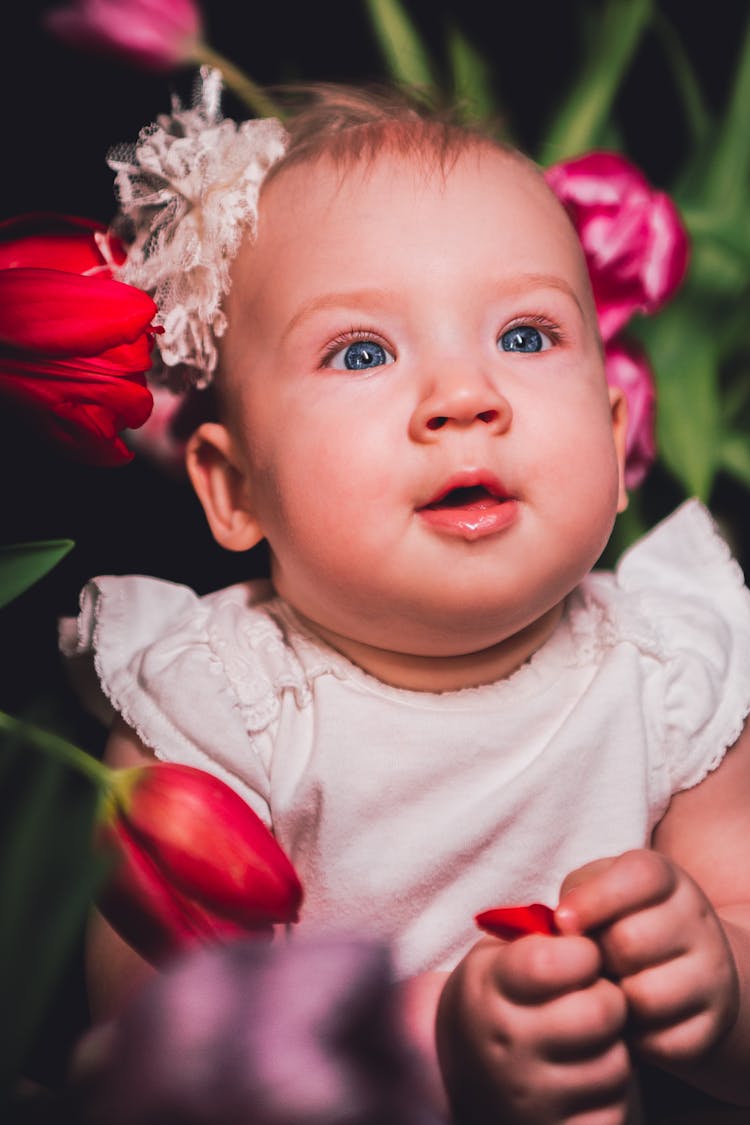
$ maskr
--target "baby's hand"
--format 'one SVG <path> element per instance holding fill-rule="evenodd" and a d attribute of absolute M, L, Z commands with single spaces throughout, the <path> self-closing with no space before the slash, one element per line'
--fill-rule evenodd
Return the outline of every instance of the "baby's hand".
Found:
<path fill-rule="evenodd" d="M 450 976 L 442 992 L 437 1019 L 437 1042 L 444 1079 L 457 1118 L 462 1122 L 547 1125 L 620 1125 L 627 1120 L 627 1095 L 631 1071 L 628 1053 L 622 1038 L 627 1006 L 618 987 L 601 976 L 601 956 L 595 944 L 586 937 L 531 935 L 509 944 L 490 937 L 478 942 Z"/>
<path fill-rule="evenodd" d="M 684 871 L 659 852 L 639 850 L 587 865 L 569 876 L 564 883 L 556 918 L 560 930 L 568 934 L 588 932 L 594 935 L 603 955 L 606 972 L 619 983 L 629 1008 L 630 1042 L 645 1059 L 668 1068 L 696 1061 L 716 1043 L 735 1021 L 739 1002 L 739 987 L 734 960 L 720 922 L 708 898 Z"/>

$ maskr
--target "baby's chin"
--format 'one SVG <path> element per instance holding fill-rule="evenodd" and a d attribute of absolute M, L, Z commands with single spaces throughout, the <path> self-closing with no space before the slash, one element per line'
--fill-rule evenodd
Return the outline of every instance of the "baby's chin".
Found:
<path fill-rule="evenodd" d="M 530 658 L 551 636 L 563 615 L 562 601 L 519 628 L 504 626 L 488 627 L 487 621 L 456 621 L 451 629 L 447 618 L 429 627 L 425 622 L 401 622 L 401 629 L 365 628 L 361 626 L 340 631 L 331 629 L 295 610 L 304 627 L 367 673 L 387 684 L 409 690 L 432 692 L 456 691 L 495 682 L 509 676 Z"/>

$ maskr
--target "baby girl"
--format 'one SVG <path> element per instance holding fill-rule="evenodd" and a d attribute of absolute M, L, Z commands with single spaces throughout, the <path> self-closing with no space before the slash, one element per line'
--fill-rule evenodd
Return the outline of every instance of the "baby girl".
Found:
<path fill-rule="evenodd" d="M 373 933 L 393 943 L 406 1022 L 434 1077 L 434 1091 L 461 1121 L 612 1125 L 632 1119 L 639 1067 L 645 1062 L 733 1105 L 750 1106 L 750 737 L 742 729 L 750 704 L 750 598 L 722 540 L 698 502 L 690 502 L 625 555 L 615 575 L 591 572 L 627 499 L 622 480 L 627 410 L 621 392 L 606 385 L 596 313 L 580 243 L 562 207 L 528 159 L 473 131 L 367 94 L 325 90 L 286 125 L 257 121 L 257 212 L 213 226 L 193 209 L 174 222 L 191 225 L 205 277 L 219 277 L 220 306 L 198 317 L 188 307 L 199 273 L 186 268 L 169 284 L 183 295 L 165 315 L 164 356 L 214 372 L 218 420 L 202 424 L 188 443 L 188 472 L 217 542 L 235 552 L 268 542 L 271 577 L 199 597 L 184 587 L 142 577 L 96 578 L 84 592 L 77 651 L 93 648 L 103 691 L 117 714 L 106 756 L 118 767 L 161 758 L 201 766 L 230 782 L 272 827 L 306 887 L 300 930 Z M 145 969 L 101 919 L 91 941 L 92 999 L 99 1013 L 115 1009 Z M 536 901 L 553 906 L 558 933 L 506 942 L 477 933 L 472 917 L 488 907 Z M 152 264 L 144 235 L 134 250 L 131 281 Z M 230 194 L 237 161 L 209 189 Z"/>

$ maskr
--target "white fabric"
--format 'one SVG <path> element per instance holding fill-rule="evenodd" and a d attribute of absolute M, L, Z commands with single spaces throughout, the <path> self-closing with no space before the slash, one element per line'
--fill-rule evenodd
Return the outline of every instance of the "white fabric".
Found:
<path fill-rule="evenodd" d="M 121 225 L 124 218 L 133 237 L 118 278 L 151 294 L 159 309 L 154 322 L 164 329 L 155 340 L 166 373 L 178 369 L 180 375 L 172 381 L 176 390 L 184 389 L 183 378 L 191 372 L 196 386 L 207 386 L 218 361 L 216 342 L 226 331 L 226 319 L 220 304 L 230 288 L 230 267 L 244 235 L 255 233 L 260 188 L 269 168 L 284 154 L 288 134 L 276 118 L 252 119 L 239 124 L 222 116 L 220 109 L 222 78 L 220 70 L 202 66 L 194 107 L 185 110 L 175 96 L 171 112 L 142 130 L 135 145 L 120 145 L 110 153 L 108 163 L 116 173 L 116 187 L 122 213 L 116 222 Z"/>
<path fill-rule="evenodd" d="M 229 781 L 273 827 L 306 886 L 301 928 L 337 927 L 395 939 L 400 970 L 407 975 L 429 967 L 451 967 L 476 938 L 473 913 L 495 905 L 544 901 L 555 906 L 561 880 L 570 870 L 591 859 L 646 845 L 674 792 L 700 783 L 738 736 L 750 707 L 750 597 L 739 569 L 703 507 L 690 501 L 624 556 L 616 574 L 594 573 L 569 597 L 563 621 L 549 642 L 507 681 L 443 695 L 386 687 L 307 634 L 266 583 L 241 584 L 200 599 L 187 588 L 143 577 L 98 578 L 85 587 L 79 624 L 63 638 L 68 655 L 93 653 L 101 685 L 112 705 L 161 759 L 202 766 Z"/>

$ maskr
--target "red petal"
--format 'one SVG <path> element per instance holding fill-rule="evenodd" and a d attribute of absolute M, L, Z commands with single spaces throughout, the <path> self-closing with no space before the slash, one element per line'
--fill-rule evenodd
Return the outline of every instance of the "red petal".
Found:
<path fill-rule="evenodd" d="M 143 377 L 126 374 L 101 374 L 81 367 L 86 361 L 79 361 L 79 365 L 49 362 L 40 370 L 40 364 L 23 364 L 0 359 L 0 397 L 10 401 L 32 418 L 36 426 L 75 459 L 99 465 L 120 465 L 132 459 L 132 453 L 118 436 L 122 429 L 139 427 L 148 417 L 152 407 L 152 397 Z"/>
<path fill-rule="evenodd" d="M 511 941 L 521 936 L 534 933 L 552 935 L 558 933 L 554 918 L 554 911 L 545 905 L 536 903 L 526 906 L 522 906 L 490 909 L 475 916 L 475 922 L 483 930 L 507 941 Z"/>
<path fill-rule="evenodd" d="M 157 311 L 154 302 L 143 291 L 105 277 L 86 277 L 51 269 L 18 268 L 0 271 L 0 343 L 17 350 L 40 355 L 69 356 L 90 356 L 126 343 L 131 343 L 144 333 Z"/>
<path fill-rule="evenodd" d="M 28 267 L 56 269 L 81 274 L 94 270 L 99 271 L 107 267 L 110 259 L 119 265 L 124 259 L 125 255 L 121 244 L 102 223 L 78 217 L 49 212 L 35 212 L 15 217 L 0 223 L 0 269 Z M 107 248 L 106 256 L 102 252 L 101 243 Z"/>

